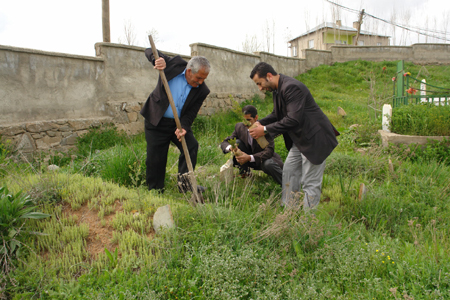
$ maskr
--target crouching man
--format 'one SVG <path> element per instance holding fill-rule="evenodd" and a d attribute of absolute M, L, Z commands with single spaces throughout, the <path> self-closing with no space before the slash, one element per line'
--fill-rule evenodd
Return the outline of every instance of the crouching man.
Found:
<path fill-rule="evenodd" d="M 247 105 L 242 109 L 244 121 L 236 124 L 234 132 L 221 143 L 221 148 L 224 153 L 235 152 L 233 159 L 233 165 L 239 168 L 239 174 L 244 178 L 250 175 L 250 168 L 257 170 L 261 170 L 272 177 L 278 184 L 282 184 L 283 163 L 281 158 L 278 154 L 274 152 L 274 140 L 269 134 L 265 135 L 268 144 L 263 149 L 258 143 L 256 139 L 252 138 L 249 132 L 249 127 L 255 123 L 258 119 L 257 110 L 253 105 Z M 235 140 L 237 147 L 233 148 L 229 140 Z"/>

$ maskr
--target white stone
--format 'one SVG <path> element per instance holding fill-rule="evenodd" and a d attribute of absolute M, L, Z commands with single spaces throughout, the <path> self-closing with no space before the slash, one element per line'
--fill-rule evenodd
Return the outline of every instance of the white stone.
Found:
<path fill-rule="evenodd" d="M 51 165 L 50 165 L 47 167 L 48 171 L 55 171 L 59 169 L 59 166 L 53 164 Z"/>
<path fill-rule="evenodd" d="M 156 233 L 158 234 L 161 230 L 162 229 L 166 229 L 164 228 L 170 229 L 175 227 L 172 214 L 170 207 L 170 205 L 165 205 L 167 206 L 160 207 L 158 208 L 153 217 L 153 227 Z"/>

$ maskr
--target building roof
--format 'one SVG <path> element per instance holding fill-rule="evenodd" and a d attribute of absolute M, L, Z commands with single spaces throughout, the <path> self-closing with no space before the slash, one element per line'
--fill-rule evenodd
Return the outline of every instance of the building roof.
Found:
<path fill-rule="evenodd" d="M 325 28 L 338 29 L 342 31 L 349 31 L 357 33 L 357 31 L 355 28 L 346 26 L 339 26 L 335 23 L 331 22 L 325 22 L 321 24 L 304 33 L 299 36 L 288 41 L 289 42 L 293 41 L 301 37 L 305 36 L 309 34 Z M 370 31 L 361 30 L 360 33 L 362 35 L 368 35 L 384 37 L 391 37 L 389 36 L 384 35 L 368 32 Z"/>

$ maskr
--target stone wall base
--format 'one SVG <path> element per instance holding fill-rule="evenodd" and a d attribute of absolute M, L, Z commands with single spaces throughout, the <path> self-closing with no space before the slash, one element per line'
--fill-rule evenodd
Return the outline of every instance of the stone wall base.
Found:
<path fill-rule="evenodd" d="M 115 125 L 118 131 L 123 131 L 129 135 L 135 135 L 144 132 L 144 118 L 141 116 L 140 111 L 145 102 L 114 102 L 112 101 L 105 104 L 107 116 L 95 118 L 79 119 L 66 119 L 25 123 L 10 125 L 0 125 L 0 136 L 3 142 L 10 141 L 14 147 L 14 150 L 23 153 L 32 153 L 36 151 L 57 151 L 66 152 L 70 149 L 76 147 L 77 139 L 85 134 L 92 128 L 97 128 L 105 124 L 111 123 Z M 224 93 L 220 94 L 212 93 L 205 99 L 204 103 L 199 112 L 199 115 L 203 115 L 210 116 L 216 113 L 232 109 L 235 105 L 253 97 L 253 95 L 233 94 L 235 95 Z"/>

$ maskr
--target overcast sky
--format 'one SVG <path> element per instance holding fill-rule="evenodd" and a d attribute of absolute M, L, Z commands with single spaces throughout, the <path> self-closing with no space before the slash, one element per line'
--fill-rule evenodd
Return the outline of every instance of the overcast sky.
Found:
<path fill-rule="evenodd" d="M 227 48 L 242 51 L 244 42 L 256 37 L 260 43 L 267 44 L 263 33 L 264 29 L 276 29 L 270 38 L 275 37 L 275 54 L 287 55 L 287 38 L 294 38 L 325 21 L 331 22 L 337 18 L 341 19 L 344 26 L 352 26 L 352 22 L 357 20 L 358 15 L 341 9 L 333 13 L 332 6 L 325 0 L 308 0 L 250 1 L 246 0 L 210 1 L 198 0 L 194 2 L 177 0 L 167 1 L 121 0 L 110 0 L 111 40 L 115 44 L 124 39 L 124 25 L 129 24 L 136 35 L 135 46 L 148 47 L 147 31 L 156 30 L 158 41 L 156 45 L 160 50 L 190 55 L 190 44 L 199 42 Z M 82 55 L 95 56 L 94 44 L 102 41 L 102 0 L 0 0 L 0 44 L 18 47 Z M 334 0 L 342 5 L 357 10 L 363 9 L 371 15 L 390 20 L 392 15 L 396 15 L 396 22 L 426 28 L 450 31 L 450 0 Z M 366 17 L 362 29 L 392 36 L 392 27 L 374 22 Z M 393 38 L 395 44 L 406 43 L 418 43 L 418 34 L 411 34 L 407 37 L 405 32 L 397 31 Z M 430 38 L 420 42 L 445 42 Z M 270 53 L 274 44 L 270 41 Z"/>

